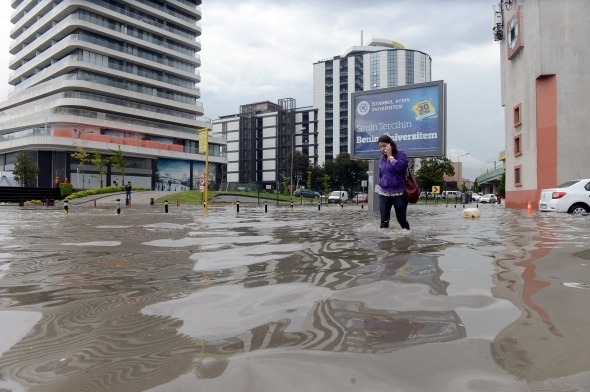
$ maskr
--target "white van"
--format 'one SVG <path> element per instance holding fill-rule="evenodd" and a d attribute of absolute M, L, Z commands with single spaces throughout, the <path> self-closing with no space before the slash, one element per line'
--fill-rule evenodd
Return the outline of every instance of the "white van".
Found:
<path fill-rule="evenodd" d="M 328 204 L 333 203 L 347 203 L 348 201 L 348 193 L 345 191 L 332 191 L 328 197 Z"/>
<path fill-rule="evenodd" d="M 453 200 L 462 198 L 461 197 L 461 192 L 457 191 L 443 191 L 441 195 L 442 198 L 447 199 Z"/>

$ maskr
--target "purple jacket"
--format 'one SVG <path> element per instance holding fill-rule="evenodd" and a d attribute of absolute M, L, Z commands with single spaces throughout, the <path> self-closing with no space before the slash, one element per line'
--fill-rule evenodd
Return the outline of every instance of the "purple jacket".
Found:
<path fill-rule="evenodd" d="M 405 181 L 408 164 L 408 158 L 404 151 L 399 151 L 394 157 L 396 160 L 392 163 L 388 162 L 386 156 L 382 155 L 379 162 L 379 176 L 380 180 L 379 185 L 382 191 L 389 194 L 403 192 L 405 189 Z"/>

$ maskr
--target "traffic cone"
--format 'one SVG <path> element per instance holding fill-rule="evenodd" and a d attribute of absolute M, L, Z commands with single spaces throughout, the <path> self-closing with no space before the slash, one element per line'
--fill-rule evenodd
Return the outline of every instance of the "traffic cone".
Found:
<path fill-rule="evenodd" d="M 532 208 L 530 200 L 528 202 L 527 210 L 527 214 L 531 214 L 532 212 Z"/>

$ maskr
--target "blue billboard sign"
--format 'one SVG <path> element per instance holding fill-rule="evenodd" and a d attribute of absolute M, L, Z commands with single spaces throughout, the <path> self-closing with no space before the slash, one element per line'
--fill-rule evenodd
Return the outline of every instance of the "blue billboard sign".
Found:
<path fill-rule="evenodd" d="M 445 85 L 443 81 L 407 85 L 398 87 L 352 93 L 352 109 L 353 143 L 352 156 L 356 159 L 378 159 L 381 155 L 377 140 L 382 135 L 389 135 L 396 143 L 399 150 L 404 150 L 409 157 L 429 157 L 446 155 L 446 124 Z"/>

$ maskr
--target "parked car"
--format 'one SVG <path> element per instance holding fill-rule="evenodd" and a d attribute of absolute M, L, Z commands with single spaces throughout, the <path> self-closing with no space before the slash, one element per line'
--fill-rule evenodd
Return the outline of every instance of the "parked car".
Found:
<path fill-rule="evenodd" d="M 422 191 L 419 196 L 419 198 L 423 198 L 434 199 L 435 197 L 439 197 L 439 196 L 432 193 L 433 192 L 426 191 Z"/>
<path fill-rule="evenodd" d="M 301 189 L 298 189 L 293 192 L 293 196 L 297 197 L 310 198 L 319 198 L 320 194 L 317 192 L 310 189 L 303 188 L 299 188 Z"/>
<path fill-rule="evenodd" d="M 441 195 L 442 198 L 447 199 L 453 200 L 458 199 L 461 197 L 461 192 L 457 191 L 443 191 Z"/>
<path fill-rule="evenodd" d="M 348 201 L 348 193 L 345 191 L 332 191 L 328 197 L 328 204 L 333 203 L 347 203 Z"/>
<path fill-rule="evenodd" d="M 541 196 L 539 202 L 539 211 L 544 212 L 588 213 L 590 213 L 590 179 L 584 179 L 580 180 L 575 180 L 564 183 L 555 188 L 541 189 Z"/>
<path fill-rule="evenodd" d="M 368 203 L 368 194 L 362 193 L 358 193 L 352 198 L 353 202 L 358 203 Z"/>
<path fill-rule="evenodd" d="M 481 198 L 483 195 L 480 193 L 473 193 L 472 195 L 472 199 L 477 202 L 479 202 Z"/>
<path fill-rule="evenodd" d="M 496 203 L 497 199 L 495 195 L 493 194 L 484 194 L 486 195 L 482 195 L 479 200 L 480 203 Z"/>

